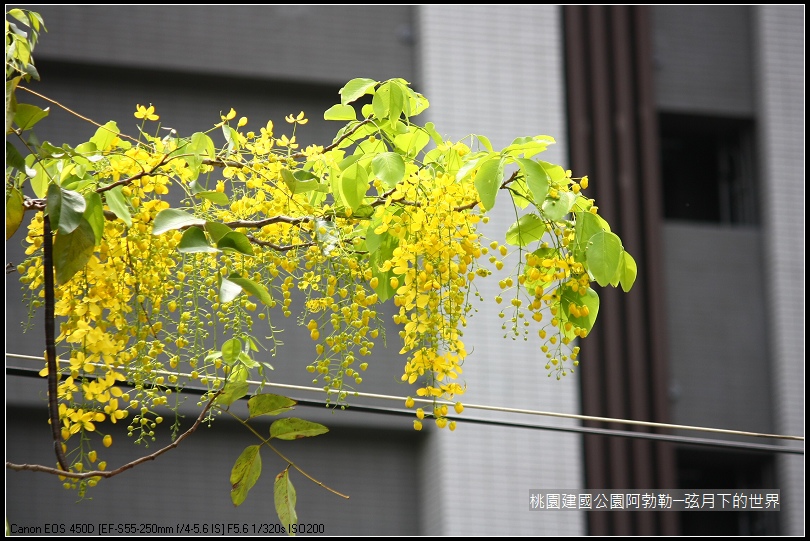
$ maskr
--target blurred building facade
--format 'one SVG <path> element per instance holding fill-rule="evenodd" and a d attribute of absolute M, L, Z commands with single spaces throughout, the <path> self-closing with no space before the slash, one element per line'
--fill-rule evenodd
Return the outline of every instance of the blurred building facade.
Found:
<path fill-rule="evenodd" d="M 432 102 L 427 114 L 441 133 L 459 139 L 471 133 L 485 134 L 499 147 L 522 135 L 549 134 L 558 140 L 548 158 L 589 176 L 601 209 L 639 262 L 639 281 L 630 295 L 603 290 L 598 330 L 584 341 L 582 371 L 560 383 L 548 378 L 535 346 L 502 338 L 497 310 L 482 308 L 468 330 L 473 354 L 465 368 L 470 403 L 803 436 L 804 430 L 804 6 L 561 7 L 557 6 L 297 6 L 36 6 L 48 28 L 35 52 L 43 93 L 100 122 L 115 118 L 124 132 L 136 104 L 154 103 L 165 124 L 187 134 L 218 122 L 220 112 L 232 107 L 258 125 L 304 109 L 313 119 L 338 100 L 337 90 L 351 77 L 406 78 Z M 331 426 L 330 437 L 285 446 L 318 480 L 352 496 L 346 502 L 299 477 L 296 481 L 301 522 L 320 523 L 333 535 L 804 534 L 804 456 L 735 452 L 497 425 L 538 420 L 499 413 L 474 413 L 493 424 L 462 424 L 454 434 L 433 430 L 414 433 L 409 418 L 362 411 L 329 412 L 304 407 L 301 415 Z M 241 508 L 230 504 L 228 478 L 232 462 L 251 440 L 223 419 L 170 454 L 95 488 L 94 501 L 74 504 L 75 495 L 44 474 L 6 473 L 6 517 L 19 524 L 70 523 L 275 523 L 270 465 Z M 747 513 L 542 513 L 528 510 L 530 488 L 589 489 L 780 488 L 783 508 L 776 518 Z M 42 380 L 6 373 L 6 458 L 11 462 L 52 463 Z M 13 275 L 6 283 L 7 353 L 42 355 L 36 331 L 22 337 L 16 323 L 26 318 Z M 394 355 L 374 362 L 362 390 L 403 395 Z M 54 107 L 41 138 L 70 143 L 93 132 Z M 303 364 L 274 360 L 280 382 L 308 384 Z M 332 126 L 313 120 L 300 138 L 307 143 L 330 141 Z M 489 230 L 504 231 L 511 222 L 509 209 L 495 207 Z M 282 356 L 298 360 L 309 351 L 288 338 Z M 7 260 L 20 261 L 17 236 L 7 244 Z M 496 295 L 495 280 L 480 290 L 486 298 Z"/>

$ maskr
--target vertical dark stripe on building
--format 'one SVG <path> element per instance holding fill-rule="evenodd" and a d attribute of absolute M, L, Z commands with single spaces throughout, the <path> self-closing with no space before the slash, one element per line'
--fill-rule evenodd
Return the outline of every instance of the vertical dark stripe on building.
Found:
<path fill-rule="evenodd" d="M 657 124 L 652 82 L 653 72 L 647 8 L 622 6 L 568 6 L 564 8 L 568 110 L 571 164 L 576 177 L 587 173 L 592 179 L 590 190 L 604 216 L 622 238 L 626 250 L 636 258 L 639 271 L 634 289 L 627 295 L 609 287 L 599 290 L 601 302 L 598 325 L 584 342 L 581 375 L 583 414 L 668 422 L 666 344 L 663 297 L 661 239 L 662 214 Z M 675 487 L 675 463 L 671 445 L 585 436 L 586 486 L 591 489 L 651 489 Z M 673 535 L 678 530 L 672 513 L 616 513 L 589 513 L 590 535 Z"/>

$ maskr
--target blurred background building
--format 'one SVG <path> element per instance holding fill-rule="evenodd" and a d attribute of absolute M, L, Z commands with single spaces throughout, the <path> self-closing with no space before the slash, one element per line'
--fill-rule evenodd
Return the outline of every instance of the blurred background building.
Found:
<path fill-rule="evenodd" d="M 30 7 L 43 15 L 48 30 L 34 53 L 42 82 L 30 86 L 98 122 L 115 119 L 122 130 L 135 132 L 134 105 L 154 103 L 164 125 L 186 135 L 212 125 L 232 106 L 255 126 L 304 110 L 313 119 L 298 136 L 305 143 L 330 142 L 335 127 L 317 119 L 338 99 L 337 90 L 352 77 L 405 78 L 432 102 L 427 114 L 441 133 L 457 139 L 478 132 L 502 147 L 519 135 L 549 134 L 558 140 L 547 158 L 588 176 L 601 210 L 639 263 L 639 280 L 630 294 L 604 290 L 597 329 L 584 341 L 581 372 L 560 382 L 548 378 L 535 345 L 502 339 L 497 309 L 482 307 L 468 333 L 473 353 L 465 367 L 468 403 L 804 436 L 804 6 L 188 6 L 42 6 Z M 327 535 L 804 534 L 804 456 L 582 435 L 513 425 L 579 426 L 572 422 L 494 412 L 464 412 L 488 423 L 460 423 L 458 431 L 412 431 L 410 419 L 370 408 L 334 412 L 303 405 L 301 415 L 332 427 L 329 435 L 283 446 L 305 470 L 352 499 L 341 499 L 297 476 L 299 520 L 324 524 Z M 265 474 L 239 509 L 231 506 L 228 479 L 232 463 L 251 438 L 223 418 L 162 458 L 100 484 L 83 503 L 48 475 L 6 472 L 6 517 L 16 524 L 75 523 L 276 523 L 271 478 L 285 465 L 265 455 Z M 579 489 L 781 489 L 781 513 L 638 513 L 530 512 L 528 491 L 539 488 Z M 42 367 L 7 356 L 6 460 L 52 464 L 43 380 L 24 375 Z M 41 333 L 21 334 L 18 323 L 28 317 L 14 274 L 6 278 L 6 353 L 42 355 Z M 291 330 L 279 359 L 273 359 L 279 382 L 308 384 L 302 356 L 312 355 Z M 85 141 L 95 130 L 54 107 L 38 134 L 56 143 Z M 396 354 L 374 359 L 362 391 L 404 395 Z M 514 218 L 496 206 L 489 231 L 504 231 Z M 21 261 L 20 232 L 6 245 L 6 261 Z M 141 451 L 122 444 L 115 447 L 121 462 Z M 481 291 L 493 298 L 495 280 Z"/>

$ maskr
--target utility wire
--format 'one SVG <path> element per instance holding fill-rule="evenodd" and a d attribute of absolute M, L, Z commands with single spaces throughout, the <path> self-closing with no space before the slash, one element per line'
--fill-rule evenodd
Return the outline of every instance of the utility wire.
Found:
<path fill-rule="evenodd" d="M 729 441 L 713 439 L 589 427 L 576 426 L 566 427 L 468 417 L 454 417 L 458 421 L 476 424 L 546 430 L 564 432 L 643 439 L 666 442 L 793 454 L 804 454 L 804 449 L 779 445 Z M 588 421 L 605 422 L 655 428 L 665 428 L 764 438 L 804 441 L 802 436 L 781 435 L 723 429 L 612 418 L 482 405 L 464 403 L 465 409 L 471 409 L 543 416 Z M 381 413 L 412 416 L 413 411 L 375 406 L 351 405 L 350 410 L 372 413 Z M 288 390 L 324 393 L 324 388 L 276 383 L 263 383 L 264 386 Z M 406 399 L 400 396 L 359 392 L 351 394 L 357 397 L 396 401 L 402 403 Z M 31 377 L 39 372 L 34 369 L 24 368 L 6 368 L 6 374 Z M 44 361 L 42 357 L 9 353 L 5 356 L 25 360 Z M 305 406 L 324 407 L 324 403 L 316 400 L 298 399 L 298 403 Z M 181 391 L 196 394 L 204 394 L 208 389 L 185 387 Z M 433 405 L 433 400 L 417 398 L 413 401 Z M 161 370 L 155 372 L 159 374 L 190 376 Z M 248 380 L 249 384 L 262 385 L 260 381 Z M 437 401 L 441 404 L 453 405 L 451 402 Z M 58 360 L 64 364 L 69 361 Z M 105 366 L 99 363 L 93 363 L 99 366 Z"/>

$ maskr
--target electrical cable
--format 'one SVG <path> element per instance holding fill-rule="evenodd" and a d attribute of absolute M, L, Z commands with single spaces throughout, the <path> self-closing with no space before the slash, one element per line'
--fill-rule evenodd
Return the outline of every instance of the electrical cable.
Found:
<path fill-rule="evenodd" d="M 804 454 L 804 449 L 779 445 L 732 441 L 612 429 L 577 426 L 558 426 L 470 417 L 452 417 L 458 421 L 475 424 L 555 431 L 584 434 L 631 438 L 692 445 L 731 448 L 777 453 Z M 722 429 L 601 417 L 471 404 L 464 403 L 465 409 L 472 409 L 563 418 L 585 421 L 607 422 L 654 428 L 667 428 L 776 439 L 805 441 L 803 437 L 760 433 Z M 350 405 L 350 411 L 412 416 L 413 412 L 409 410 L 365 405 Z M 265 383 L 264 386 L 289 390 L 324 393 L 323 388 L 287 384 Z M 352 394 L 357 397 L 397 401 L 404 402 L 404 398 L 399 396 L 357 392 Z M 32 377 L 39 374 L 35 369 L 23 368 L 7 368 L 5 372 L 9 375 Z M 321 401 L 305 399 L 296 399 L 301 406 L 322 407 L 327 404 Z M 175 389 L 183 392 L 203 395 L 208 389 L 189 387 Z M 7 357 L 29 360 L 43 361 L 41 357 L 8 353 Z M 432 400 L 417 398 L 420 403 L 433 404 Z M 261 385 L 261 382 L 248 380 L 249 384 Z M 168 371 L 155 371 L 161 374 L 176 374 Z M 449 402 L 439 401 L 439 403 L 453 405 Z"/>

